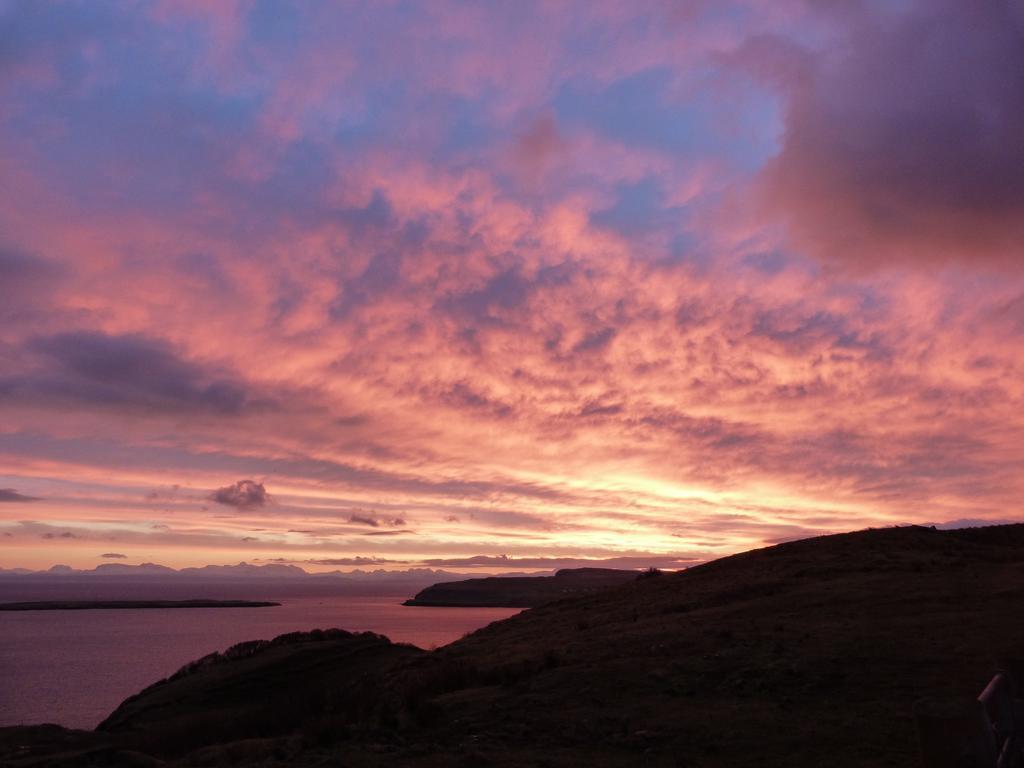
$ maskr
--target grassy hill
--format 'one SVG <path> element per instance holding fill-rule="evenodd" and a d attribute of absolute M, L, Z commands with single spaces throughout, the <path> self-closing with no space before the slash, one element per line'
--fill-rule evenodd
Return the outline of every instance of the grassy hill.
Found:
<path fill-rule="evenodd" d="M 363 634 L 299 635 L 199 665 L 123 704 L 97 734 L 25 728 L 0 730 L 0 762 L 6 765 L 178 764 L 184 765 L 505 766 L 913 766 L 919 764 L 911 705 L 920 697 L 976 695 L 1001 659 L 1024 658 L 1024 525 L 952 531 L 912 528 L 873 530 L 794 542 L 729 557 L 681 572 L 643 579 L 534 608 L 430 653 Z"/>

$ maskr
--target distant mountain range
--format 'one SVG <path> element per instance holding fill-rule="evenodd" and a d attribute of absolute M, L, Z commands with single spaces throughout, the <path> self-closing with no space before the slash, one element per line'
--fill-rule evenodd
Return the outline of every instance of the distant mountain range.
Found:
<path fill-rule="evenodd" d="M 37 571 L 21 568 L 8 569 L 0 568 L 0 578 L 55 580 L 53 579 L 91 579 L 99 577 L 124 577 L 175 580 L 181 579 L 222 580 L 259 580 L 288 581 L 296 580 L 392 581 L 426 581 L 430 582 L 465 579 L 469 574 L 429 568 L 414 568 L 403 570 L 363 570 L 319 572 L 309 572 L 298 566 L 278 563 L 262 565 L 241 562 L 236 565 L 210 565 L 177 569 L 149 562 L 136 565 L 117 563 L 105 563 L 90 569 L 76 569 L 59 563 L 46 570 Z M 538 574 L 514 573 L 500 574 L 507 576 L 549 575 L 543 572 Z"/>

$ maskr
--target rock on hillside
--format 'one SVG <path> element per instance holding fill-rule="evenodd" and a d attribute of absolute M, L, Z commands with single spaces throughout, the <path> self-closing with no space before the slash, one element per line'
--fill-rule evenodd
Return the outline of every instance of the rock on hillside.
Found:
<path fill-rule="evenodd" d="M 324 712 L 358 721 L 378 704 L 380 671 L 400 661 L 425 653 L 410 645 L 391 643 L 387 638 L 370 632 L 354 633 L 336 629 L 293 633 L 268 641 L 248 641 L 190 663 L 166 680 L 160 681 L 122 703 L 96 730 L 117 737 L 134 748 L 166 754 L 181 754 L 202 746 L 256 736 L 265 737 L 289 733 L 299 727 L 311 728 Z"/>

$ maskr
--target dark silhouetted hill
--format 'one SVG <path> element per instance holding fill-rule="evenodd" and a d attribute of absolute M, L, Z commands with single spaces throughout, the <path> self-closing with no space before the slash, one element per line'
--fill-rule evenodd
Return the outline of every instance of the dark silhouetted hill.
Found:
<path fill-rule="evenodd" d="M 125 702 L 95 734 L 37 727 L 0 729 L 0 763 L 11 766 L 150 764 L 441 768 L 445 766 L 635 766 L 677 768 L 793 766 L 919 766 L 911 705 L 920 697 L 976 696 L 1001 658 L 1024 658 L 1024 525 L 993 528 L 945 531 L 914 527 L 874 530 L 788 543 L 542 605 L 491 625 L 433 653 L 393 644 L 378 636 L 327 633 L 286 637 L 267 645 L 255 644 L 199 664 Z"/>

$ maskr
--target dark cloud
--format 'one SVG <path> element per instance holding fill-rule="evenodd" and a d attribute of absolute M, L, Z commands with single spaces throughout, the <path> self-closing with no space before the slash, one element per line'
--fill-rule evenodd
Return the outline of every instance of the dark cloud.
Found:
<path fill-rule="evenodd" d="M 331 307 L 331 316 L 337 320 L 344 320 L 354 311 L 377 300 L 388 293 L 398 288 L 402 283 L 401 267 L 403 259 L 398 252 L 389 250 L 375 255 L 362 273 L 344 283 L 336 300 Z"/>
<path fill-rule="evenodd" d="M 209 497 L 217 503 L 238 508 L 250 508 L 264 506 L 269 499 L 269 495 L 262 483 L 258 483 L 252 480 L 245 479 L 218 489 Z"/>
<path fill-rule="evenodd" d="M 376 188 L 365 206 L 352 206 L 339 209 L 334 212 L 333 218 L 344 225 L 347 232 L 356 239 L 362 239 L 374 233 L 391 233 L 395 230 L 399 223 L 395 215 L 392 204 L 383 190 Z"/>
<path fill-rule="evenodd" d="M 585 353 L 601 351 L 609 345 L 616 336 L 618 332 L 616 328 L 610 326 L 589 333 L 572 348 L 572 353 Z"/>
<path fill-rule="evenodd" d="M 374 512 L 360 511 L 356 511 L 349 515 L 348 522 L 353 524 L 369 526 L 375 528 L 383 525 L 391 527 L 397 527 L 404 526 L 406 522 L 405 518 L 401 516 L 381 516 Z"/>
<path fill-rule="evenodd" d="M 65 531 L 60 533 L 48 532 L 41 534 L 41 538 L 49 540 L 56 539 L 76 539 L 80 537 L 68 531 Z"/>
<path fill-rule="evenodd" d="M 582 406 L 579 411 L 579 415 L 583 417 L 591 417 L 612 416 L 621 414 L 624 410 L 624 406 L 620 403 L 602 403 L 598 401 L 589 401 Z"/>
<path fill-rule="evenodd" d="M 173 484 L 166 488 L 154 488 L 145 494 L 144 499 L 148 501 L 171 501 L 176 498 L 180 489 L 180 484 Z"/>
<path fill-rule="evenodd" d="M 0 503 L 6 503 L 29 502 L 38 501 L 38 497 L 26 496 L 10 488 L 0 488 Z"/>
<path fill-rule="evenodd" d="M 427 399 L 437 401 L 458 410 L 468 409 L 488 412 L 493 418 L 506 418 L 514 415 L 514 409 L 512 405 L 493 398 L 477 389 L 468 381 L 463 380 L 438 388 L 423 388 L 423 396 Z"/>
<path fill-rule="evenodd" d="M 409 288 L 409 280 L 403 276 L 403 263 L 420 251 L 431 230 L 427 222 L 418 218 L 404 220 L 397 215 L 387 195 L 383 190 L 376 189 L 365 206 L 346 207 L 330 213 L 331 219 L 343 227 L 351 240 L 371 250 L 374 254 L 362 270 L 341 280 L 336 298 L 331 304 L 329 310 L 331 317 L 336 320 L 347 320 L 355 312 L 390 294 L 400 294 Z"/>
<path fill-rule="evenodd" d="M 525 304 L 535 285 L 521 273 L 518 268 L 512 267 L 499 272 L 490 277 L 482 286 L 449 296 L 439 302 L 439 308 L 459 318 L 477 325 L 505 325 L 508 321 L 508 316 Z"/>
<path fill-rule="evenodd" d="M 789 308 L 781 307 L 772 309 L 761 309 L 754 314 L 748 336 L 771 340 L 795 355 L 804 355 L 816 348 L 828 348 L 847 351 L 856 350 L 867 354 L 869 358 L 881 360 L 887 358 L 889 353 L 879 334 L 865 334 L 855 328 L 853 320 L 827 311 L 818 311 L 808 314 L 793 311 Z"/>
<path fill-rule="evenodd" d="M 38 338 L 27 346 L 38 358 L 39 365 L 33 372 L 19 376 L 0 378 L 0 394 L 30 401 L 54 401 L 97 406 L 139 408 L 150 410 L 182 411 L 186 409 L 231 415 L 239 412 L 248 400 L 244 389 L 237 384 L 211 374 L 198 365 L 182 358 L 164 341 L 140 335 L 111 335 L 90 331 L 79 331 Z"/>
<path fill-rule="evenodd" d="M 689 330 L 697 328 L 705 324 L 714 317 L 712 311 L 696 299 L 687 299 L 681 303 L 677 308 L 674 317 L 676 325 L 683 330 Z"/>
<path fill-rule="evenodd" d="M 678 437 L 683 444 L 690 446 L 699 446 L 702 451 L 713 449 L 721 451 L 733 451 L 746 448 L 755 448 L 760 449 L 773 438 L 752 425 L 711 417 L 695 417 L 670 409 L 654 409 L 632 423 L 642 427 L 668 431 Z"/>
<path fill-rule="evenodd" d="M 783 84 L 788 98 L 782 151 L 768 167 L 763 180 L 770 209 L 786 216 L 799 243 L 814 255 L 859 265 L 911 260 L 1022 262 L 1024 227 L 1024 8 L 1015 0 L 914 0 L 900 8 L 843 16 L 846 40 L 814 55 L 783 41 L 760 39 L 748 43 L 739 57 Z"/>
<path fill-rule="evenodd" d="M 105 553 L 100 555 L 101 558 L 108 559 L 126 559 L 127 555 L 120 553 Z"/>

